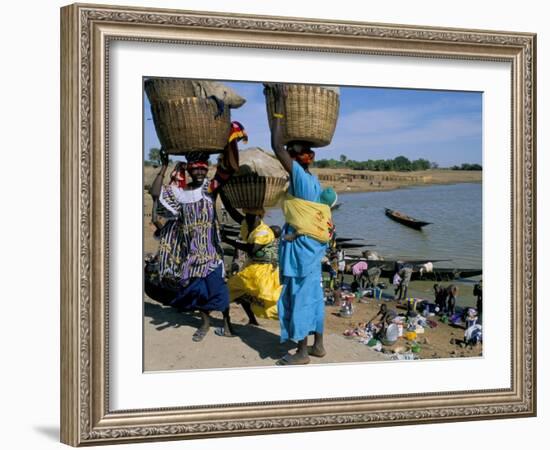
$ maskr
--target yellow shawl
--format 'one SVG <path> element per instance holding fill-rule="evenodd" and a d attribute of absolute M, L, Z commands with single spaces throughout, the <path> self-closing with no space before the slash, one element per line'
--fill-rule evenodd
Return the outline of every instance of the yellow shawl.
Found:
<path fill-rule="evenodd" d="M 309 236 L 323 243 L 329 242 L 330 238 L 330 234 L 329 229 L 331 225 L 331 211 L 329 206 L 324 204 L 308 201 L 294 197 L 287 193 L 283 203 L 283 212 L 285 217 L 285 221 L 293 227 L 298 234 Z"/>

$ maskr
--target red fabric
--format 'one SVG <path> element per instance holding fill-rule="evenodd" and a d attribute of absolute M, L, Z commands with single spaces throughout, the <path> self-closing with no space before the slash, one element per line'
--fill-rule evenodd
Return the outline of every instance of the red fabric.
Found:
<path fill-rule="evenodd" d="M 312 163 L 314 161 L 315 153 L 313 152 L 307 152 L 307 151 L 295 155 L 295 159 L 301 163 L 308 165 Z"/>
<path fill-rule="evenodd" d="M 248 141 L 248 137 L 243 125 L 236 121 L 231 122 L 231 127 L 228 139 L 229 144 L 230 143 L 235 140 L 239 141 L 241 140 L 245 143 L 249 142 Z"/>
<path fill-rule="evenodd" d="M 189 162 L 187 165 L 187 170 L 190 171 L 191 169 L 198 168 L 203 168 L 208 169 L 208 163 L 204 161 L 197 161 L 195 162 Z"/>
<path fill-rule="evenodd" d="M 172 173 L 171 172 L 170 180 L 173 184 L 175 182 L 179 188 L 185 188 L 187 183 L 186 182 L 186 175 L 185 168 L 186 170 L 186 165 L 181 163 L 178 163 Z"/>

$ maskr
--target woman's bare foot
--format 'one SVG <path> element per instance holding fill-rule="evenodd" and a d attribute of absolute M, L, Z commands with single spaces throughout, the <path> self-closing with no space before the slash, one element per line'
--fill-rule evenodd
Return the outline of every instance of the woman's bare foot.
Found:
<path fill-rule="evenodd" d="M 321 358 L 325 356 L 326 355 L 326 351 L 324 347 L 323 340 L 323 333 L 316 333 L 318 332 L 314 333 L 314 342 L 313 346 L 308 346 L 307 349 L 307 353 L 310 355 Z"/>
<path fill-rule="evenodd" d="M 235 337 L 237 336 L 233 330 L 233 329 L 231 326 L 230 328 L 224 327 L 220 327 L 215 330 L 215 334 L 218 336 L 225 337 L 231 337 L 229 338 Z"/>
<path fill-rule="evenodd" d="M 209 330 L 208 328 L 200 328 L 196 330 L 192 337 L 192 341 L 195 342 L 200 342 L 204 339 L 207 334 Z"/>
<path fill-rule="evenodd" d="M 310 358 L 306 355 L 304 356 L 298 353 L 296 353 L 292 355 L 287 353 L 287 354 L 277 361 L 276 365 L 305 365 L 309 363 L 310 362 Z"/>
<path fill-rule="evenodd" d="M 325 356 L 326 354 L 326 350 L 322 347 L 317 346 L 313 345 L 314 346 L 308 346 L 308 353 L 309 355 L 321 358 Z"/>

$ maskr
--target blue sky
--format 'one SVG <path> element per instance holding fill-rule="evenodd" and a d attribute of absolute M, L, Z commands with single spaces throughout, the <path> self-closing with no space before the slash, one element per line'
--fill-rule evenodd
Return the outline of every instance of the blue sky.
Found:
<path fill-rule="evenodd" d="M 442 168 L 464 163 L 482 163 L 482 93 L 383 88 L 340 87 L 340 112 L 333 141 L 329 146 L 315 150 L 317 159 L 339 158 L 343 154 L 354 160 L 389 159 L 402 155 L 412 160 L 422 158 L 438 163 Z M 232 120 L 237 120 L 243 124 L 249 136 L 248 147 L 259 147 L 270 152 L 270 137 L 262 83 L 226 82 L 248 101 L 241 108 L 232 110 Z M 144 94 L 144 155 L 147 156 L 150 148 L 160 146 L 151 117 L 149 102 Z"/>

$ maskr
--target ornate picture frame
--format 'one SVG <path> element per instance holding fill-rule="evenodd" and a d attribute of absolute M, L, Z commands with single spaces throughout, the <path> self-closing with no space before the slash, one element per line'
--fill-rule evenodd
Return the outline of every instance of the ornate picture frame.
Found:
<path fill-rule="evenodd" d="M 74 446 L 172 439 L 182 439 L 395 425 L 534 416 L 536 412 L 536 164 L 536 38 L 535 34 L 362 23 L 218 13 L 162 10 L 75 4 L 61 10 L 61 375 L 61 441 Z M 295 400 L 129 410 L 114 410 L 110 407 L 109 364 L 109 214 L 109 46 L 116 41 L 128 41 L 264 49 L 458 60 L 508 62 L 511 66 L 511 216 L 511 384 L 508 388 L 343 398 Z"/>

